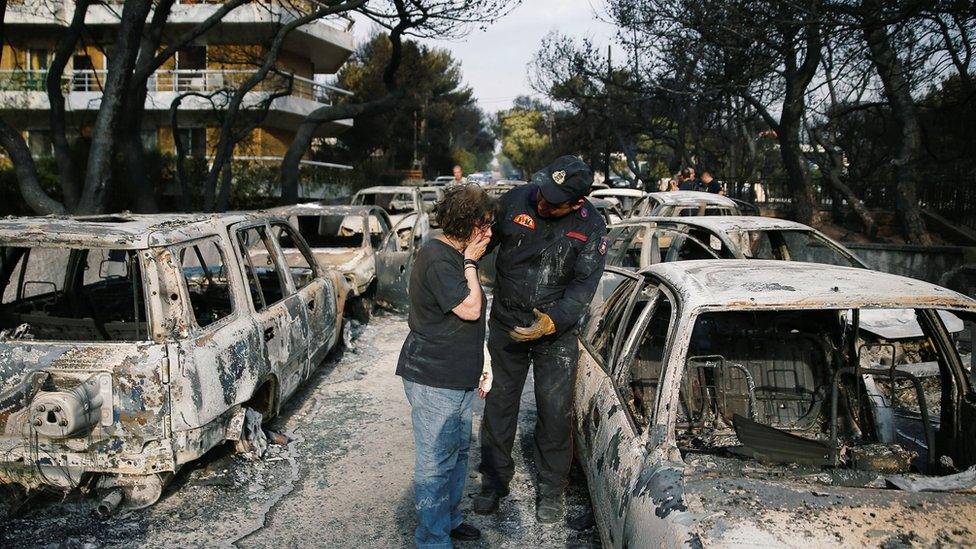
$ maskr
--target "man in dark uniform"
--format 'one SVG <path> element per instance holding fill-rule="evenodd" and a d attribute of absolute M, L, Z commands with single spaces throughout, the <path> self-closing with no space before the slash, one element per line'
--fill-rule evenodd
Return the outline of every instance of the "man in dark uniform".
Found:
<path fill-rule="evenodd" d="M 607 247 L 605 222 L 586 198 L 593 181 L 589 168 L 577 157 L 564 155 L 533 177 L 532 183 L 508 191 L 501 199 L 490 249 L 497 247 L 496 282 L 490 320 L 488 343 L 494 377 L 492 389 L 486 400 L 481 432 L 482 462 L 482 488 L 474 503 L 474 511 L 485 515 L 497 510 L 499 499 L 506 495 L 515 470 L 511 452 L 515 437 L 520 398 L 530 363 L 533 367 L 538 416 L 534 436 L 535 461 L 539 472 L 539 497 L 536 517 L 543 522 L 554 522 L 563 518 L 564 492 L 573 455 L 572 436 L 573 395 L 578 356 L 577 325 L 589 305 L 603 272 Z"/>

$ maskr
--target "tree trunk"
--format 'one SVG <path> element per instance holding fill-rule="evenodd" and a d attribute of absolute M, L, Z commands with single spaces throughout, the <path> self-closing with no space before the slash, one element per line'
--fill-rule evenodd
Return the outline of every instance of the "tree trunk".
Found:
<path fill-rule="evenodd" d="M 119 133 L 121 158 L 125 167 L 125 181 L 129 209 L 137 213 L 155 213 L 159 211 L 155 190 L 146 174 L 145 153 L 142 141 L 142 129 L 143 107 L 147 93 L 145 87 L 133 89 L 130 85 L 130 90 Z"/>
<path fill-rule="evenodd" d="M 896 206 L 908 242 L 925 245 L 931 244 L 931 239 L 925 227 L 918 202 L 916 183 L 916 165 L 921 139 L 920 128 L 914 103 L 901 61 L 895 53 L 891 38 L 885 25 L 878 16 L 881 4 L 872 0 L 861 2 L 864 21 L 863 33 L 868 45 L 868 56 L 879 74 L 890 106 L 893 118 L 899 129 L 897 151 L 893 163 L 896 186 Z"/>
<path fill-rule="evenodd" d="M 152 3 L 148 0 L 133 1 L 128 0 L 123 7 L 118 37 L 109 67 L 99 109 L 92 132 L 92 145 L 89 155 L 84 187 L 77 211 L 85 214 L 100 213 L 106 210 L 117 135 L 117 129 L 121 108 L 125 103 L 127 86 L 139 50 L 140 36 Z"/>
<path fill-rule="evenodd" d="M 310 113 L 298 128 L 292 142 L 285 154 L 280 168 L 279 177 L 281 189 L 281 204 L 293 204 L 298 202 L 300 167 L 301 160 L 311 144 L 315 132 L 319 125 L 326 122 L 358 117 L 368 114 L 375 114 L 391 108 L 399 101 L 401 94 L 397 91 L 380 99 L 360 104 L 346 104 L 323 106 Z"/>
<path fill-rule="evenodd" d="M 233 177 L 233 163 L 228 160 L 223 167 L 221 171 L 221 185 L 215 208 L 216 212 L 224 212 L 229 209 L 230 195 Z M 233 153 L 233 146 L 231 149 L 231 158 Z"/>
<path fill-rule="evenodd" d="M 782 162 L 787 175 L 787 180 L 792 196 L 794 204 L 794 214 L 797 221 L 809 225 L 814 224 L 817 203 L 809 175 L 803 164 L 803 158 L 799 140 L 800 123 L 798 119 L 785 111 L 789 110 L 784 108 L 777 134 L 779 143 Z"/>
<path fill-rule="evenodd" d="M 71 22 L 66 30 L 61 34 L 55 47 L 54 54 L 46 79 L 46 87 L 49 104 L 49 122 L 51 139 L 65 206 L 70 210 L 77 207 L 81 194 L 78 170 L 74 162 L 66 135 L 67 126 L 65 100 L 61 87 L 63 74 L 68 62 L 76 51 L 77 45 L 81 37 L 88 8 L 92 2 L 88 0 L 79 0 L 75 5 Z"/>
<path fill-rule="evenodd" d="M 840 202 L 839 198 L 845 200 L 862 225 L 866 234 L 873 239 L 877 236 L 878 227 L 872 215 L 863 202 L 851 188 L 842 180 L 841 175 L 843 168 L 843 156 L 832 143 L 827 143 L 817 131 L 811 129 L 809 133 L 814 142 L 820 147 L 824 149 L 824 160 L 818 163 L 824 175 L 824 180 L 833 191 L 835 203 L 834 208 L 835 212 L 840 210 Z"/>
<path fill-rule="evenodd" d="M 63 205 L 49 197 L 43 190 L 37 177 L 37 170 L 29 150 L 20 133 L 4 121 L 0 120 L 0 144 L 7 153 L 14 167 L 18 180 L 20 193 L 27 205 L 38 214 L 62 214 L 66 212 Z"/>

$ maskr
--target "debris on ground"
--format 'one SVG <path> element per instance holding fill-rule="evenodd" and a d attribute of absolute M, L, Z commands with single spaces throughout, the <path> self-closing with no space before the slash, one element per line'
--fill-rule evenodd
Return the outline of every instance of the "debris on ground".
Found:
<path fill-rule="evenodd" d="M 58 547 L 147 546 L 211 546 L 264 547 L 288 545 L 410 547 L 415 524 L 412 479 L 414 456 L 410 415 L 401 380 L 393 374 L 400 345 L 408 330 L 404 316 L 379 314 L 362 330 L 357 350 L 320 367 L 262 431 L 271 443 L 258 461 L 233 452 L 233 444 L 223 444 L 178 473 L 157 504 L 144 510 L 120 512 L 103 521 L 92 516 L 98 500 L 79 493 L 37 495 L 14 517 L 0 523 L 0 547 L 43 546 L 52 539 Z M 592 520 L 585 482 L 578 470 L 574 472 L 567 498 L 567 521 L 547 526 L 536 522 L 532 438 L 535 418 L 532 379 L 525 387 L 514 454 L 516 472 L 511 494 L 503 500 L 498 514 L 486 517 L 472 514 L 470 496 L 461 503 L 467 520 L 483 531 L 481 541 L 465 543 L 465 547 L 592 547 L 600 542 Z M 483 402 L 476 406 L 466 496 L 476 493 L 480 484 L 476 471 L 480 456 L 477 436 Z M 279 434 L 292 440 L 284 444 L 273 443 Z"/>

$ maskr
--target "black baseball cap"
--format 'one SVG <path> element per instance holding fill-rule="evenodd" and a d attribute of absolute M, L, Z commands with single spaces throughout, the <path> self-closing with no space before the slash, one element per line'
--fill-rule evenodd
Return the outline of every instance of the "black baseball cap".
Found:
<path fill-rule="evenodd" d="M 538 185 L 543 197 L 549 204 L 559 204 L 571 201 L 575 201 L 589 194 L 593 181 L 593 176 L 589 168 L 580 158 L 570 155 L 566 155 L 558 158 L 548 166 L 534 175 L 533 180 Z"/>

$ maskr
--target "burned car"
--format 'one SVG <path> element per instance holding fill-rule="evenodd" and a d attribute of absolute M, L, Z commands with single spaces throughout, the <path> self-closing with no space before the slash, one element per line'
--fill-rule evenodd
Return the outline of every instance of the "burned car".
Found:
<path fill-rule="evenodd" d="M 404 239 L 397 238 L 386 212 L 377 206 L 343 206 L 306 203 L 270 209 L 269 212 L 286 217 L 296 226 L 321 266 L 340 272 L 350 286 L 351 295 L 346 308 L 347 315 L 365 322 L 370 316 L 372 300 L 376 299 L 386 303 L 400 304 L 408 279 L 402 275 L 409 269 L 413 259 L 410 246 L 414 240 L 409 232 Z M 290 241 L 282 241 L 282 247 L 289 264 L 302 260 L 302 252 Z M 409 226 L 413 217 L 401 221 Z M 401 240 L 408 242 L 407 247 L 401 246 Z"/>
<path fill-rule="evenodd" d="M 53 487 L 65 490 L 81 486 L 106 494 L 103 506 L 107 512 L 120 503 L 134 508 L 153 504 L 174 472 L 226 440 L 240 440 L 245 429 L 260 431 L 260 420 L 274 415 L 339 341 L 345 287 L 340 276 L 320 269 L 298 232 L 284 218 L 262 215 L 197 215 L 6 218 L 0 225 L 0 482 L 31 488 Z M 289 269 L 280 247 L 285 238 L 296 244 L 303 258 Z"/>
<path fill-rule="evenodd" d="M 838 266 L 762 260 L 692 261 L 656 264 L 638 273 L 618 271 L 626 279 L 584 327 L 575 398 L 577 446 L 605 546 L 621 547 L 739 545 L 762 546 L 892 545 L 908 539 L 922 546 L 974 544 L 976 537 L 976 399 L 971 383 L 972 332 L 976 300 L 932 284 L 888 274 Z M 878 311 L 911 310 L 913 326 L 888 337 L 860 330 L 861 319 Z M 944 324 L 950 316 L 968 327 L 952 337 Z"/>
<path fill-rule="evenodd" d="M 608 227 L 609 246 L 606 258 L 607 266 L 636 270 L 658 263 L 702 259 L 767 259 L 827 264 L 867 269 L 867 265 L 850 250 L 812 227 L 793 221 L 773 218 L 749 216 L 698 216 L 682 218 L 632 218 Z M 919 330 L 910 310 L 903 309 L 882 311 L 874 311 L 861 317 L 861 329 L 870 333 L 891 334 L 894 326 L 904 330 Z M 623 278 L 611 271 L 606 271 L 593 306 L 598 306 Z M 953 334 L 962 329 L 957 322 L 947 322 L 947 327 Z"/>
<path fill-rule="evenodd" d="M 418 243 L 426 242 L 430 237 L 431 226 L 423 195 L 419 187 L 385 186 L 375 186 L 358 191 L 351 200 L 351 205 L 362 206 L 379 206 L 387 212 L 393 225 L 401 227 L 396 230 L 402 239 L 408 229 L 414 239 L 418 239 Z"/>
<path fill-rule="evenodd" d="M 594 190 L 589 194 L 590 198 L 612 199 L 616 200 L 618 206 L 624 216 L 629 216 L 639 200 L 643 198 L 647 193 L 638 189 L 614 187 L 610 189 L 600 189 Z"/>
<path fill-rule="evenodd" d="M 821 263 L 864 268 L 868 268 L 854 253 L 817 230 L 804 224 L 782 219 L 748 216 L 697 216 L 682 218 L 644 217 L 627 219 L 608 227 L 609 249 L 607 255 L 607 265 L 635 269 L 658 263 L 694 259 L 769 259 Z"/>
<path fill-rule="evenodd" d="M 589 197 L 588 200 L 600 214 L 604 221 L 608 226 L 613 224 L 618 223 L 624 219 L 624 215 L 619 208 L 618 202 L 614 199 Z"/>
<path fill-rule="evenodd" d="M 663 217 L 708 216 L 739 215 L 743 213 L 738 203 L 727 197 L 711 193 L 696 191 L 665 191 L 648 193 L 634 204 L 630 211 L 630 215 L 636 217 L 650 216 Z"/>

